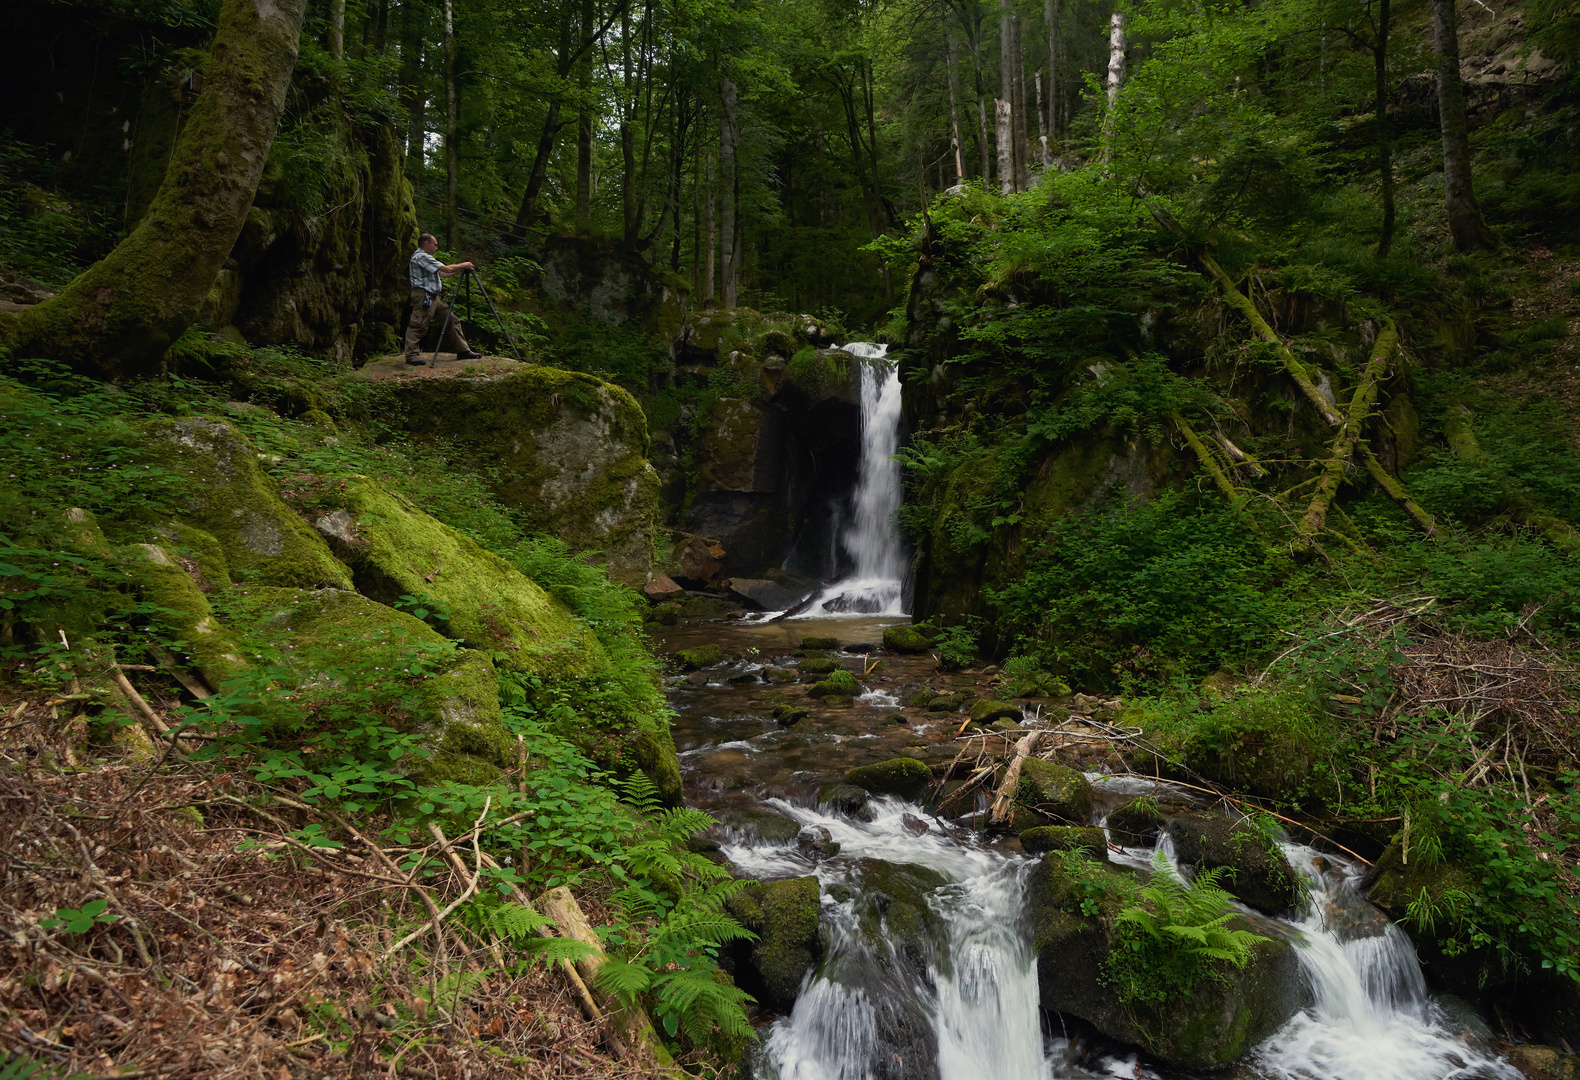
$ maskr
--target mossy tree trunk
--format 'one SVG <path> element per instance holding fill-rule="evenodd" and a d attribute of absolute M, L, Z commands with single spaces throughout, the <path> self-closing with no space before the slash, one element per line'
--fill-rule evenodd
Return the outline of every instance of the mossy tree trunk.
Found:
<path fill-rule="evenodd" d="M 154 370 L 170 343 L 192 324 L 244 226 L 282 114 L 287 89 L 295 64 L 307 0 L 223 0 L 202 91 L 177 142 L 159 192 L 139 225 L 109 255 L 88 269 L 52 299 L 30 308 L 3 330 L 12 356 L 57 358 L 113 379 Z"/>
<path fill-rule="evenodd" d="M 1376 253 L 1378 258 L 1385 258 L 1389 254 L 1395 228 L 1396 215 L 1391 140 L 1387 110 L 1389 98 L 1387 71 L 1387 55 L 1391 16 L 1390 0 L 1379 0 L 1375 41 L 1373 51 L 1375 88 L 1375 114 L 1377 129 L 1377 145 L 1382 207 L 1382 225 Z"/>

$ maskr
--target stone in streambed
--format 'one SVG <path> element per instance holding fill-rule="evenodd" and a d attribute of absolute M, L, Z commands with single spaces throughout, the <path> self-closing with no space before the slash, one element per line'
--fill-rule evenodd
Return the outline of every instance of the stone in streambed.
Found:
<path fill-rule="evenodd" d="M 680 650 L 673 655 L 684 671 L 693 671 L 723 662 L 724 656 L 722 648 L 716 644 L 707 644 L 696 648 Z"/>
<path fill-rule="evenodd" d="M 970 714 L 972 721 L 979 724 L 988 725 L 999 720 L 1009 720 L 1018 726 L 1024 719 L 1024 714 L 1019 707 L 1006 702 L 994 700 L 978 700 L 971 705 Z"/>
<path fill-rule="evenodd" d="M 1108 1037 L 1143 1048 L 1148 1054 L 1183 1069 L 1211 1069 L 1231 1064 L 1273 1033 L 1308 1002 L 1298 957 L 1289 941 L 1273 938 L 1256 943 L 1243 971 L 1224 964 L 1184 993 L 1157 1005 L 1122 1001 L 1112 980 L 1104 976 L 1111 951 L 1127 947 L 1116 931 L 1114 918 L 1129 901 L 1136 883 L 1135 872 L 1114 864 L 1080 860 L 1062 851 L 1045 854 L 1028 881 L 1027 905 L 1034 936 L 1041 1006 L 1085 1019 Z M 1244 915 L 1231 916 L 1229 929 L 1260 931 Z"/>
<path fill-rule="evenodd" d="M 1092 787 L 1082 774 L 1064 765 L 1028 756 L 1023 764 L 1016 799 L 1018 811 L 1023 809 L 1042 819 L 1035 824 L 1071 823 L 1084 826 L 1090 821 L 1092 802 Z M 1020 824 L 1021 818 L 1017 811 L 1016 823 Z"/>
<path fill-rule="evenodd" d="M 818 798 L 820 805 L 830 811 L 851 816 L 859 816 L 865 809 L 869 799 L 868 791 L 853 784 L 842 783 L 825 785 L 819 789 Z"/>
<path fill-rule="evenodd" d="M 667 574 L 657 573 L 643 588 L 644 595 L 655 604 L 682 599 L 685 594 L 684 589 L 675 582 Z"/>
<path fill-rule="evenodd" d="M 960 710 L 967 700 L 967 695 L 958 693 L 954 694 L 942 694 L 932 695 L 926 704 L 930 712 L 950 713 Z"/>
<path fill-rule="evenodd" d="M 1123 846 L 1133 847 L 1151 844 L 1157 837 L 1163 826 L 1164 820 L 1155 799 L 1148 797 L 1138 797 L 1126 802 L 1108 815 L 1105 823 L 1114 841 Z"/>
<path fill-rule="evenodd" d="M 1219 884 L 1247 905 L 1270 914 L 1287 911 L 1298 903 L 1302 894 L 1300 879 L 1277 844 L 1246 822 L 1232 820 L 1222 815 L 1204 812 L 1190 812 L 1171 819 L 1164 828 L 1173 843 L 1178 861 L 1198 870 L 1224 868 Z"/>
<path fill-rule="evenodd" d="M 1040 826 L 1024 830 L 1018 835 L 1026 854 L 1040 854 L 1051 851 L 1082 851 L 1101 861 L 1108 861 L 1107 843 L 1101 829 L 1093 827 L 1053 826 Z"/>
<path fill-rule="evenodd" d="M 729 829 L 755 836 L 769 843 L 788 843 L 795 840 L 800 831 L 800 825 L 791 818 L 766 810 L 736 810 L 723 812 L 719 816 L 720 824 Z"/>
<path fill-rule="evenodd" d="M 931 771 L 924 763 L 913 758 L 896 758 L 886 761 L 853 769 L 846 775 L 849 782 L 874 794 L 898 796 L 909 801 L 918 801 L 932 780 Z"/>
<path fill-rule="evenodd" d="M 820 675 L 827 674 L 839 669 L 837 662 L 833 660 L 820 657 L 808 657 L 798 661 L 797 670 L 803 675 Z"/>
<path fill-rule="evenodd" d="M 788 727 L 800 722 L 810 715 L 810 710 L 785 704 L 775 706 L 772 712 L 772 717 L 780 724 Z"/>
<path fill-rule="evenodd" d="M 910 721 L 903 713 L 891 713 L 886 715 L 881 719 L 880 723 L 886 726 L 908 725 Z"/>
<path fill-rule="evenodd" d="M 803 636 L 801 647 L 808 650 L 830 650 L 839 648 L 839 642 L 836 636 Z"/>
<path fill-rule="evenodd" d="M 796 587 L 765 579 L 730 578 L 726 583 L 729 593 L 736 598 L 767 611 L 784 611 L 800 603 L 812 592 L 812 587 Z"/>
<path fill-rule="evenodd" d="M 725 905 L 730 915 L 758 936 L 756 942 L 732 941 L 728 953 L 736 982 L 769 1008 L 786 1013 L 793 1005 L 804 979 L 822 953 L 822 942 L 818 930 L 820 887 L 816 877 L 807 876 L 754 884 L 731 896 Z"/>
<path fill-rule="evenodd" d="M 807 692 L 815 698 L 853 697 L 861 691 L 860 685 L 851 673 L 843 670 L 830 671 L 828 679 L 815 683 Z"/>
<path fill-rule="evenodd" d="M 798 849 L 803 856 L 815 859 L 819 859 L 837 855 L 841 849 L 841 844 L 833 840 L 829 829 L 819 825 L 807 825 L 800 830 L 796 838 Z"/>
<path fill-rule="evenodd" d="M 910 654 L 925 653 L 931 649 L 933 643 L 929 637 L 913 626 L 897 626 L 885 628 L 883 635 L 884 648 L 894 652 Z"/>

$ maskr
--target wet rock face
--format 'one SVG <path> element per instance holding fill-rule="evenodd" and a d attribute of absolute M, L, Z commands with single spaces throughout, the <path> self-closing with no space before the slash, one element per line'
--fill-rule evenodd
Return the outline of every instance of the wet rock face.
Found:
<path fill-rule="evenodd" d="M 1180 862 L 1198 869 L 1225 869 L 1219 883 L 1233 895 L 1250 906 L 1270 914 L 1277 914 L 1294 908 L 1300 902 L 1301 888 L 1298 876 L 1278 847 L 1251 825 L 1212 813 L 1190 812 L 1171 819 L 1165 828 Z"/>
<path fill-rule="evenodd" d="M 1028 909 L 1035 938 L 1041 1006 L 1080 1017 L 1111 1038 L 1140 1047 L 1161 1061 L 1184 1068 L 1215 1068 L 1230 1064 L 1277 1030 L 1306 1003 L 1306 992 L 1296 951 L 1289 942 L 1274 938 L 1257 944 L 1245 969 L 1225 968 L 1220 979 L 1206 979 L 1196 984 L 1191 993 L 1157 1006 L 1121 1002 L 1113 985 L 1102 977 L 1105 963 L 1116 943 L 1112 922 L 1121 905 L 1114 892 L 1083 890 L 1081 880 L 1057 853 L 1046 855 L 1029 882 Z M 1090 871 L 1099 883 L 1131 876 L 1134 872 L 1108 864 L 1092 864 Z M 1099 895 L 1101 911 L 1088 915 L 1081 901 Z M 1241 915 L 1230 920 L 1230 929 L 1256 929 Z"/>
<path fill-rule="evenodd" d="M 1089 822 L 1092 808 L 1092 791 L 1089 783 L 1082 774 L 1064 765 L 1029 757 L 1022 765 L 1020 789 L 1017 795 L 1017 811 L 1023 808 L 1039 819 L 1038 824 L 1066 823 L 1083 826 Z"/>
<path fill-rule="evenodd" d="M 1132 799 L 1115 809 L 1108 817 L 1105 824 L 1115 842 L 1123 846 L 1142 846 L 1152 843 L 1161 831 L 1164 820 L 1155 800 L 1145 797 Z"/>

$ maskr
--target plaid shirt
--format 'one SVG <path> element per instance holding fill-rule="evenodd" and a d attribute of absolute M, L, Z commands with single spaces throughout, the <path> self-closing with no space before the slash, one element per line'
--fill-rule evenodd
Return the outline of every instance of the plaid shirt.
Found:
<path fill-rule="evenodd" d="M 433 255 L 419 248 L 413 255 L 409 264 L 409 279 L 412 286 L 423 289 L 432 295 L 442 291 L 440 271 L 444 264 Z"/>

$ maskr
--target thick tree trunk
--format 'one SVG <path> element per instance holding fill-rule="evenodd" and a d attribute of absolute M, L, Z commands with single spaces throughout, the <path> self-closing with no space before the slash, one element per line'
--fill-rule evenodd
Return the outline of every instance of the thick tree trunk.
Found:
<path fill-rule="evenodd" d="M 1024 61 L 1024 46 L 1021 16 L 1017 13 L 1013 19 L 1013 44 L 1015 95 L 1012 99 L 1016 108 L 1013 118 L 1013 138 L 1016 167 L 1017 190 L 1026 190 L 1029 186 L 1028 148 L 1029 144 L 1029 96 Z"/>
<path fill-rule="evenodd" d="M 1496 247 L 1497 238 L 1485 222 L 1474 193 L 1462 79 L 1460 71 L 1456 7 L 1455 0 L 1433 0 L 1433 21 L 1436 73 L 1444 165 L 1445 208 L 1451 233 L 1456 249 L 1462 252 Z"/>
<path fill-rule="evenodd" d="M 942 29 L 947 47 L 945 63 L 949 94 L 952 144 L 957 185 L 965 182 L 965 172 L 963 162 L 963 143 L 958 98 L 958 47 L 948 25 L 947 7 L 940 7 Z"/>
<path fill-rule="evenodd" d="M 326 43 L 326 49 L 333 58 L 338 60 L 344 58 L 345 28 L 345 17 L 346 13 L 345 0 L 331 0 L 330 9 L 330 23 Z"/>
<path fill-rule="evenodd" d="M 981 179 L 986 186 L 992 179 L 991 158 L 992 154 L 987 117 L 987 96 L 985 92 L 979 33 L 972 33 L 968 26 L 968 34 L 972 52 L 974 84 L 977 102 L 978 122 L 978 144 L 981 172 Z"/>
<path fill-rule="evenodd" d="M 1377 130 L 1377 146 L 1383 218 L 1376 254 L 1380 259 L 1388 255 L 1393 237 L 1396 216 L 1390 133 L 1387 110 L 1388 101 L 1387 54 L 1390 29 L 1390 0 L 1380 0 L 1376 42 L 1373 51 L 1375 87 L 1375 115 Z"/>
<path fill-rule="evenodd" d="M 58 358 L 113 379 L 154 370 L 169 344 L 192 324 L 244 225 L 284 108 L 286 91 L 295 65 L 306 0 L 224 0 L 220 9 L 204 86 L 174 146 L 162 185 L 139 225 L 107 256 L 84 272 L 53 298 L 31 308 L 0 331 L 13 356 Z"/>
<path fill-rule="evenodd" d="M 1012 127 L 1012 106 L 1008 100 L 999 99 L 995 102 L 998 176 L 1001 193 L 1005 195 L 1013 194 L 1015 188 L 1014 180 L 1015 176 Z"/>
<path fill-rule="evenodd" d="M 1107 72 L 1107 109 L 1103 124 L 1102 161 L 1111 160 L 1117 97 L 1123 82 L 1125 71 L 1126 36 L 1123 13 L 1116 11 L 1110 17 L 1109 60 Z"/>
<path fill-rule="evenodd" d="M 735 284 L 735 269 L 739 254 L 735 247 L 736 231 L 735 223 L 737 208 L 736 146 L 738 137 L 737 98 L 736 84 L 729 77 L 723 77 L 720 86 L 722 113 L 720 148 L 720 180 L 723 191 L 720 232 L 723 247 L 721 272 L 724 307 L 732 308 L 736 305 Z"/>
<path fill-rule="evenodd" d="M 459 222 L 458 192 L 459 188 L 458 102 L 456 42 L 453 19 L 453 0 L 442 0 L 444 26 L 445 140 L 446 186 L 446 249 L 452 251 L 457 247 Z"/>

